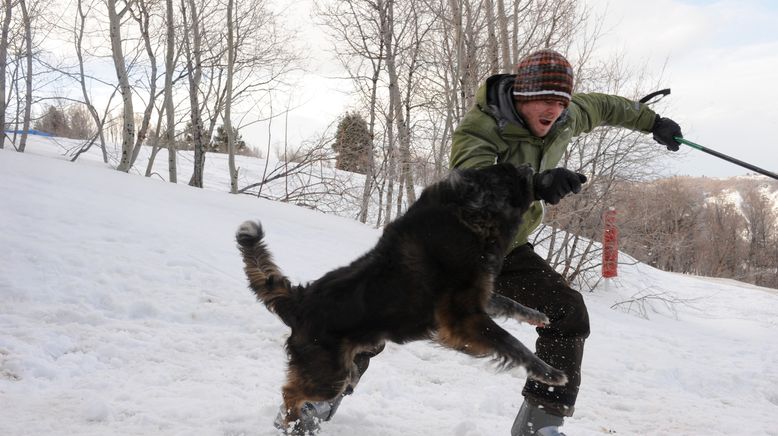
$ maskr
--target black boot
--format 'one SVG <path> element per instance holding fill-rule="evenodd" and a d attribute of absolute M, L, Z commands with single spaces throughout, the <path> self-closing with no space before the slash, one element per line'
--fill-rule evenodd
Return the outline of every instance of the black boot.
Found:
<path fill-rule="evenodd" d="M 525 400 L 518 413 L 511 429 L 511 436 L 564 436 L 564 434 L 559 432 L 559 428 L 563 423 L 563 418 L 558 416 L 547 413 L 543 408 L 536 406 Z"/>

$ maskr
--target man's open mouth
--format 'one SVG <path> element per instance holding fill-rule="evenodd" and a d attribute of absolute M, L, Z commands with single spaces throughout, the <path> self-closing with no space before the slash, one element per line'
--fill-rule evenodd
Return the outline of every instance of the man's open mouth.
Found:
<path fill-rule="evenodd" d="M 546 126 L 548 126 L 552 124 L 552 120 L 544 119 L 541 118 L 539 121 L 541 125 Z"/>

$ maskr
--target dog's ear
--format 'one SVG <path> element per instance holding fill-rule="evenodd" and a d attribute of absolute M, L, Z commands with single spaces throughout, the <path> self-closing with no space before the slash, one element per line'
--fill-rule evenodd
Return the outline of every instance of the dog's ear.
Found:
<path fill-rule="evenodd" d="M 534 171 L 530 165 L 526 164 L 525 165 L 513 166 L 512 186 L 511 190 L 510 201 L 511 206 L 524 210 L 528 209 L 534 198 L 532 183 L 532 178 L 534 174 Z"/>
<path fill-rule="evenodd" d="M 477 192 L 482 184 L 478 180 L 482 170 L 478 169 L 453 169 L 439 186 L 439 189 L 444 192 L 446 196 L 452 201 L 459 202 L 462 200 L 469 200 L 477 196 Z"/>
<path fill-rule="evenodd" d="M 464 183 L 465 179 L 463 175 L 463 171 L 458 169 L 452 169 L 444 180 L 452 189 L 457 190 L 462 183 Z"/>
<path fill-rule="evenodd" d="M 482 181 L 482 189 L 489 192 L 492 197 L 496 207 L 501 208 L 508 207 L 517 208 L 523 211 L 526 210 L 534 199 L 532 191 L 532 178 L 534 171 L 531 166 L 526 164 L 517 166 L 509 163 L 500 163 L 484 169 L 487 174 L 486 180 Z"/>

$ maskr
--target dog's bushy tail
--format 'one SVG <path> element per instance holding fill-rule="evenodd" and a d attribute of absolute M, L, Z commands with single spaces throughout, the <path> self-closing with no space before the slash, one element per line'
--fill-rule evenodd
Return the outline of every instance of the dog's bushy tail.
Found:
<path fill-rule="evenodd" d="M 236 233 L 236 238 L 244 263 L 244 270 L 249 281 L 249 286 L 256 296 L 270 311 L 274 313 L 287 325 L 291 327 L 294 323 L 295 315 L 295 307 L 292 296 L 293 287 L 274 262 L 271 255 L 263 241 L 264 233 L 259 222 L 247 221 L 240 225 Z"/>

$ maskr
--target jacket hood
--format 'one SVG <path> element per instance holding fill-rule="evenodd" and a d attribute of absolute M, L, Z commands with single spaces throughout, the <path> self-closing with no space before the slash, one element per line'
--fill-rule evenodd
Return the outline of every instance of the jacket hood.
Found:
<path fill-rule="evenodd" d="M 491 115 L 496 121 L 499 129 L 502 131 L 509 122 L 529 131 L 524 120 L 516 109 L 512 94 L 513 86 L 516 76 L 515 74 L 498 74 L 489 77 L 478 91 L 476 97 L 476 101 L 483 110 Z M 568 115 L 568 111 L 566 108 L 554 124 L 564 122 Z"/>
<path fill-rule="evenodd" d="M 516 110 L 511 93 L 512 87 L 516 76 L 512 74 L 498 74 L 488 78 L 482 87 L 484 100 L 482 106 L 496 121 L 501 131 L 508 122 L 526 128 L 524 121 Z"/>

